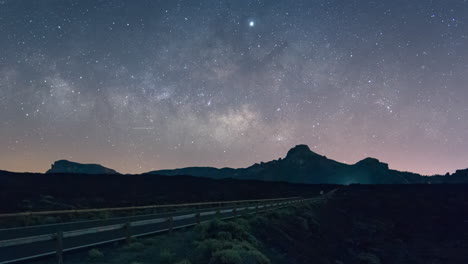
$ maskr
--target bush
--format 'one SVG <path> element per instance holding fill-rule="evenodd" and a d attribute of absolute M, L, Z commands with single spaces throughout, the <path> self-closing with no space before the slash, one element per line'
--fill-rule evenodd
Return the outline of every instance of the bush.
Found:
<path fill-rule="evenodd" d="M 218 238 L 222 237 L 241 241 L 247 241 L 255 245 L 257 244 L 256 238 L 249 233 L 250 229 L 247 220 L 240 219 L 239 221 L 235 221 L 225 222 L 219 220 L 215 220 L 208 223 L 197 226 L 197 230 L 196 230 L 199 235 L 199 240 L 214 238 Z"/>
<path fill-rule="evenodd" d="M 228 232 L 222 231 L 221 231 L 216 234 L 216 238 L 222 240 L 232 240 L 233 238 L 232 239 L 232 234 Z"/>
<path fill-rule="evenodd" d="M 195 243 L 196 247 L 195 253 L 196 263 L 222 264 L 266 264 L 270 263 L 267 257 L 261 253 L 256 248 L 259 244 L 255 237 L 250 233 L 251 229 L 250 224 L 246 219 L 238 219 L 235 221 L 224 222 L 220 220 L 215 220 L 197 227 L 198 239 Z"/>
<path fill-rule="evenodd" d="M 160 258 L 160 263 L 166 264 L 173 263 L 174 261 L 175 254 L 168 250 L 169 249 L 164 249 L 162 250 L 161 250 L 159 258 Z"/>
<path fill-rule="evenodd" d="M 209 263 L 210 264 L 243 264 L 242 259 L 239 253 L 239 252 L 236 251 L 232 249 L 226 249 L 224 250 L 218 251 L 214 253 Z"/>
<path fill-rule="evenodd" d="M 227 249 L 215 252 L 210 260 L 209 264 L 269 264 L 270 262 L 264 255 L 255 249 L 251 250 L 247 250 L 243 248 L 235 247 L 231 249 Z"/>
<path fill-rule="evenodd" d="M 94 248 L 88 251 L 88 257 L 92 260 L 96 260 L 104 257 L 104 254 L 98 249 Z"/>
<path fill-rule="evenodd" d="M 130 251 L 142 251 L 145 247 L 143 243 L 139 242 L 134 242 L 132 243 L 131 243 L 125 246 L 124 249 Z"/>
<path fill-rule="evenodd" d="M 183 260 L 182 260 L 174 264 L 191 264 L 191 262 L 189 260 L 185 259 Z"/>
<path fill-rule="evenodd" d="M 359 263 L 368 264 L 380 264 L 381 262 L 378 256 L 375 255 L 371 253 L 365 252 L 363 253 L 359 253 L 357 257 L 357 258 L 359 261 Z"/>

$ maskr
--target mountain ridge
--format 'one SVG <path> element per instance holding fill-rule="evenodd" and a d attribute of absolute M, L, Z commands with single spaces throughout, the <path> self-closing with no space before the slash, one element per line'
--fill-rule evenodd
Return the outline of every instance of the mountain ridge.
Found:
<path fill-rule="evenodd" d="M 224 179 L 228 178 L 250 180 L 275 181 L 312 184 L 399 184 L 422 183 L 468 183 L 468 169 L 460 170 L 453 174 L 429 176 L 425 176 L 415 173 L 399 171 L 390 169 L 388 164 L 370 156 L 352 164 L 346 164 L 333 160 L 314 152 L 306 145 L 301 144 L 290 149 L 284 158 L 270 161 L 257 163 L 245 168 L 237 168 L 191 167 L 159 170 L 142 173 L 166 176 L 186 175 L 218 179 Z M 115 171 L 97 164 L 81 164 L 64 160 L 54 162 L 51 169 L 45 174 L 56 173 L 106 174 L 119 174 Z"/>
<path fill-rule="evenodd" d="M 190 167 L 168 170 L 160 170 L 148 172 L 149 174 L 153 174 L 169 176 L 180 175 L 187 175 L 219 179 L 228 178 L 270 181 L 282 181 L 294 183 L 323 184 L 399 184 L 422 183 L 468 183 L 468 169 L 457 171 L 459 175 L 462 171 L 467 177 L 460 176 L 454 177 L 450 176 L 425 176 L 415 173 L 399 171 L 390 169 L 388 164 L 381 161 L 375 158 L 369 157 L 352 164 L 341 163 L 311 151 L 307 145 L 297 145 L 288 151 L 285 157 L 270 161 L 257 163 L 245 168 L 221 168 L 219 169 L 211 167 Z"/>

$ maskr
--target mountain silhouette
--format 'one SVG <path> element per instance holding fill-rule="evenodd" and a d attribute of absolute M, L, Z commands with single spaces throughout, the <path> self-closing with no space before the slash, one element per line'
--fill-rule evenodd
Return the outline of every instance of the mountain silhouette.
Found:
<path fill-rule="evenodd" d="M 258 163 L 246 168 L 233 169 L 231 168 L 224 168 L 220 169 L 209 167 L 192 167 L 170 170 L 161 170 L 149 172 L 150 174 L 154 174 L 170 176 L 179 175 L 188 175 L 202 177 L 208 177 L 217 179 L 224 178 L 249 179 L 268 181 L 281 181 L 295 183 L 326 184 L 350 184 L 354 183 L 367 184 L 396 184 L 419 183 L 425 183 L 427 178 L 418 174 L 397 171 L 389 169 L 388 164 L 381 162 L 374 158 L 367 158 L 352 165 L 341 163 L 327 158 L 314 152 L 306 145 L 298 145 L 289 150 L 285 158 L 266 162 Z"/>
<path fill-rule="evenodd" d="M 82 164 L 65 160 L 60 160 L 52 164 L 50 169 L 45 174 L 61 173 L 65 173 L 86 174 L 119 174 L 115 170 L 107 168 L 101 165 L 97 164 Z"/>
<path fill-rule="evenodd" d="M 177 176 L 182 175 L 220 179 L 232 178 L 237 179 L 272 181 L 295 183 L 320 184 L 409 184 L 432 183 L 468 183 L 468 170 L 459 170 L 453 174 L 430 176 L 423 176 L 415 173 L 405 172 L 389 169 L 389 165 L 374 158 L 366 158 L 354 164 L 341 163 L 311 151 L 307 145 L 297 145 L 288 151 L 285 157 L 267 162 L 258 163 L 246 168 L 189 167 L 183 168 L 152 171 L 145 174 L 151 174 L 165 176 Z M 97 164 L 82 164 L 63 160 L 55 162 L 47 173 L 104 174 L 119 174 L 115 171 Z"/>
<path fill-rule="evenodd" d="M 444 176 L 439 175 L 430 177 L 428 177 L 428 183 L 444 183 L 457 184 L 468 183 L 468 169 L 464 169 L 460 170 L 457 170 L 455 173 L 451 174 L 448 173 Z"/>

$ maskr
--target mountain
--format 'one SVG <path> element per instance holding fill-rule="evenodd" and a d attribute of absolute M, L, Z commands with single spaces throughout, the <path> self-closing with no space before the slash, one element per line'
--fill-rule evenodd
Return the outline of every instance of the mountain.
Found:
<path fill-rule="evenodd" d="M 253 179 L 267 181 L 280 181 L 296 183 L 329 184 L 350 184 L 354 183 L 367 184 L 396 184 L 419 183 L 426 183 L 428 178 L 417 174 L 390 170 L 387 164 L 373 158 L 367 158 L 352 165 L 342 163 L 329 159 L 325 156 L 320 155 L 311 151 L 307 145 L 297 145 L 289 151 L 284 159 L 280 159 L 253 165 L 247 168 L 234 169 L 230 168 L 193 167 L 171 170 L 163 170 L 148 172 L 154 174 L 170 176 L 179 175 L 189 175 L 201 177 L 206 177 L 218 179 L 222 178 Z"/>
<path fill-rule="evenodd" d="M 448 173 L 444 176 L 433 176 L 428 179 L 428 183 L 442 183 L 459 184 L 468 183 L 468 169 L 464 169 L 462 170 L 457 170 L 455 173 L 451 174 Z"/>
<path fill-rule="evenodd" d="M 354 164 L 346 164 L 335 161 L 311 151 L 307 145 L 298 145 L 288 151 L 285 157 L 273 161 L 257 163 L 247 168 L 224 168 L 202 167 L 188 167 L 184 168 L 152 171 L 145 174 L 168 176 L 186 175 L 216 179 L 223 179 L 230 178 L 237 179 L 271 181 L 314 184 L 415 184 L 438 183 L 468 183 L 468 169 L 460 170 L 453 174 L 448 174 L 444 176 L 439 175 L 430 177 L 408 172 L 403 172 L 389 169 L 389 165 L 374 158 L 366 158 Z M 119 174 L 115 171 L 97 164 L 82 164 L 63 160 L 55 162 L 47 173 L 104 174 Z"/>
<path fill-rule="evenodd" d="M 65 160 L 60 160 L 52 164 L 50 169 L 45 174 L 62 173 L 87 174 L 120 174 L 112 169 L 107 168 L 98 164 L 82 164 Z"/>

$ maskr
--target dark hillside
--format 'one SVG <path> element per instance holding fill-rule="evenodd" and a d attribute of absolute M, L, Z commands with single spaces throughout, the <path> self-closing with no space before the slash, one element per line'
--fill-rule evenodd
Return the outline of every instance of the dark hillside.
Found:
<path fill-rule="evenodd" d="M 36 210 L 69 209 L 105 207 L 134 206 L 156 204 L 233 200 L 244 199 L 256 199 L 315 195 L 322 190 L 328 190 L 336 187 L 329 185 L 306 185 L 277 182 L 247 181 L 228 179 L 216 180 L 212 179 L 187 176 L 176 176 L 172 177 L 152 175 L 91 175 L 69 174 L 36 174 L 0 172 L 0 213 Z"/>
<path fill-rule="evenodd" d="M 387 263 L 415 263 L 420 264 L 435 263 L 468 263 L 468 185 L 402 185 L 396 186 L 386 185 L 374 186 L 354 185 L 341 188 L 323 205 L 276 213 L 260 222 L 256 230 L 261 230 L 258 235 L 265 244 L 282 252 L 298 263 L 348 263 L 368 263 L 372 264 Z"/>

